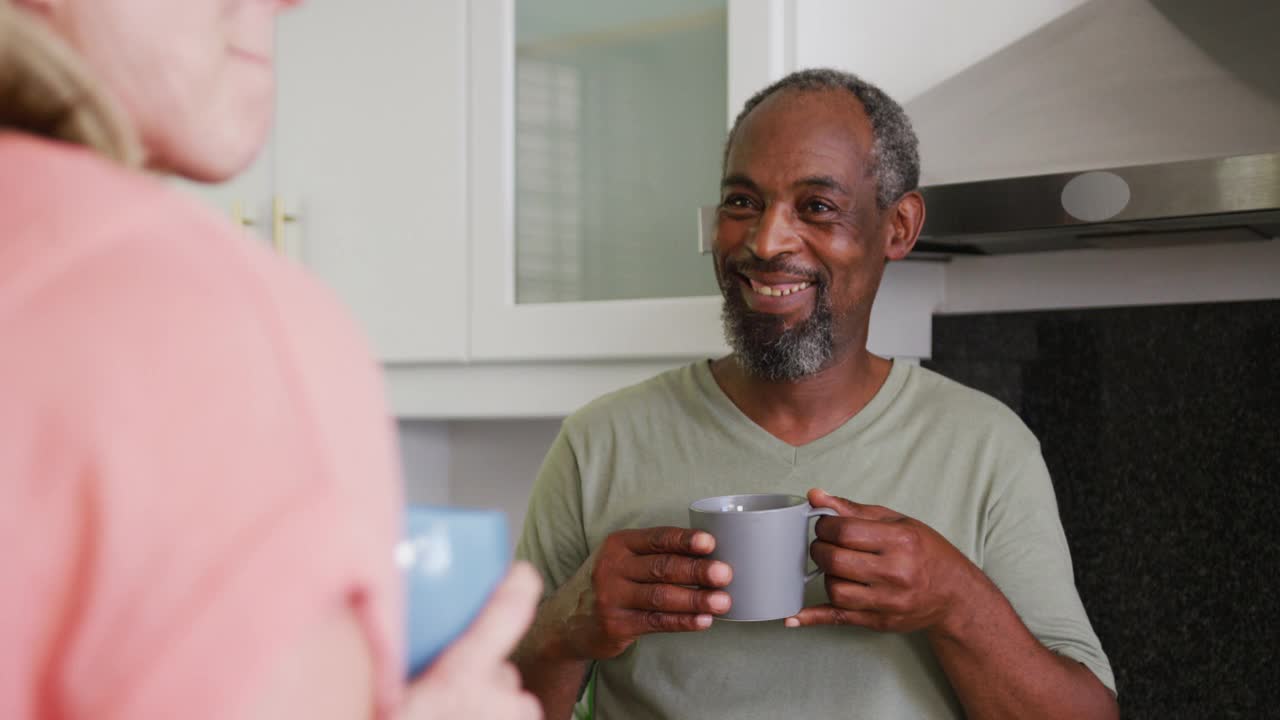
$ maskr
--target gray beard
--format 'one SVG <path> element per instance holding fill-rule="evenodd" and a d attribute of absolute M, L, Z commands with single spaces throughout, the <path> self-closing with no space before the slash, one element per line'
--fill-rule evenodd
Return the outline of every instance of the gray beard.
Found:
<path fill-rule="evenodd" d="M 734 353 L 735 360 L 746 373 L 760 379 L 777 382 L 792 381 L 815 374 L 824 368 L 834 355 L 833 312 L 824 286 L 817 286 L 814 313 L 793 328 L 784 328 L 781 320 L 775 316 L 750 312 L 736 284 L 724 289 L 724 301 L 721 314 L 726 339 Z"/>

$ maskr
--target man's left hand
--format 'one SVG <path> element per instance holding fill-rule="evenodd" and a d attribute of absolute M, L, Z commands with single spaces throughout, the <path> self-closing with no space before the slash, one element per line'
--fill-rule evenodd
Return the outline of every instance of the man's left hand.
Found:
<path fill-rule="evenodd" d="M 880 631 L 904 633 L 952 627 L 967 620 L 965 610 L 976 595 L 992 586 L 983 573 L 951 543 L 926 524 L 884 507 L 861 504 L 814 489 L 807 493 L 812 506 L 835 509 L 840 515 L 820 518 L 816 527 L 817 540 L 811 546 L 811 557 L 824 573 L 829 604 L 805 608 L 784 622 L 789 627 L 828 624 L 856 625 Z"/>

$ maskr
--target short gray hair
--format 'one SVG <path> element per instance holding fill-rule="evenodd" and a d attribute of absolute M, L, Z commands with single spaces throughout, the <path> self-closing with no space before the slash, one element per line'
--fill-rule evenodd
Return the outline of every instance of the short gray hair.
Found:
<path fill-rule="evenodd" d="M 727 164 L 728 153 L 739 127 L 747 115 L 768 97 L 780 91 L 790 90 L 801 91 L 846 90 L 860 101 L 871 123 L 874 138 L 871 153 L 872 168 L 877 184 L 877 203 L 883 210 L 907 192 L 917 188 L 919 181 L 920 162 L 917 137 L 903 108 L 878 87 L 852 74 L 828 68 L 816 68 L 794 72 L 768 86 L 751 97 L 737 116 L 726 140 L 723 161 Z"/>

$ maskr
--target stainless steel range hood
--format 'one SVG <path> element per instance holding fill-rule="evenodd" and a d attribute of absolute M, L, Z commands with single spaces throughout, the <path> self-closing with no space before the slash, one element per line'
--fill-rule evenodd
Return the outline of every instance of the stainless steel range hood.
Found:
<path fill-rule="evenodd" d="M 905 103 L 921 139 L 927 221 L 916 251 L 920 254 L 996 254 L 1080 248 L 1116 248 L 1154 245 L 1265 240 L 1280 236 L 1280 41 L 1280 3 L 1275 0 L 1092 0 L 1079 3 L 1059 18 Z"/>
<path fill-rule="evenodd" d="M 920 253 L 967 254 L 996 254 L 1086 248 L 1122 248 L 1161 245 L 1268 240 L 1280 236 L 1280 152 L 1206 160 L 1196 160 L 925 187 L 927 223 L 915 250 Z"/>

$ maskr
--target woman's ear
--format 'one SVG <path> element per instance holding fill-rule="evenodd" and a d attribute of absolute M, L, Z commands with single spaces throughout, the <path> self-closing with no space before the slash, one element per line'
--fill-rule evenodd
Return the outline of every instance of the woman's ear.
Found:
<path fill-rule="evenodd" d="M 909 254 L 917 241 L 925 219 L 925 205 L 923 197 L 919 192 L 913 190 L 900 197 L 892 207 L 888 209 L 890 232 L 885 251 L 887 260 L 901 260 Z"/>

